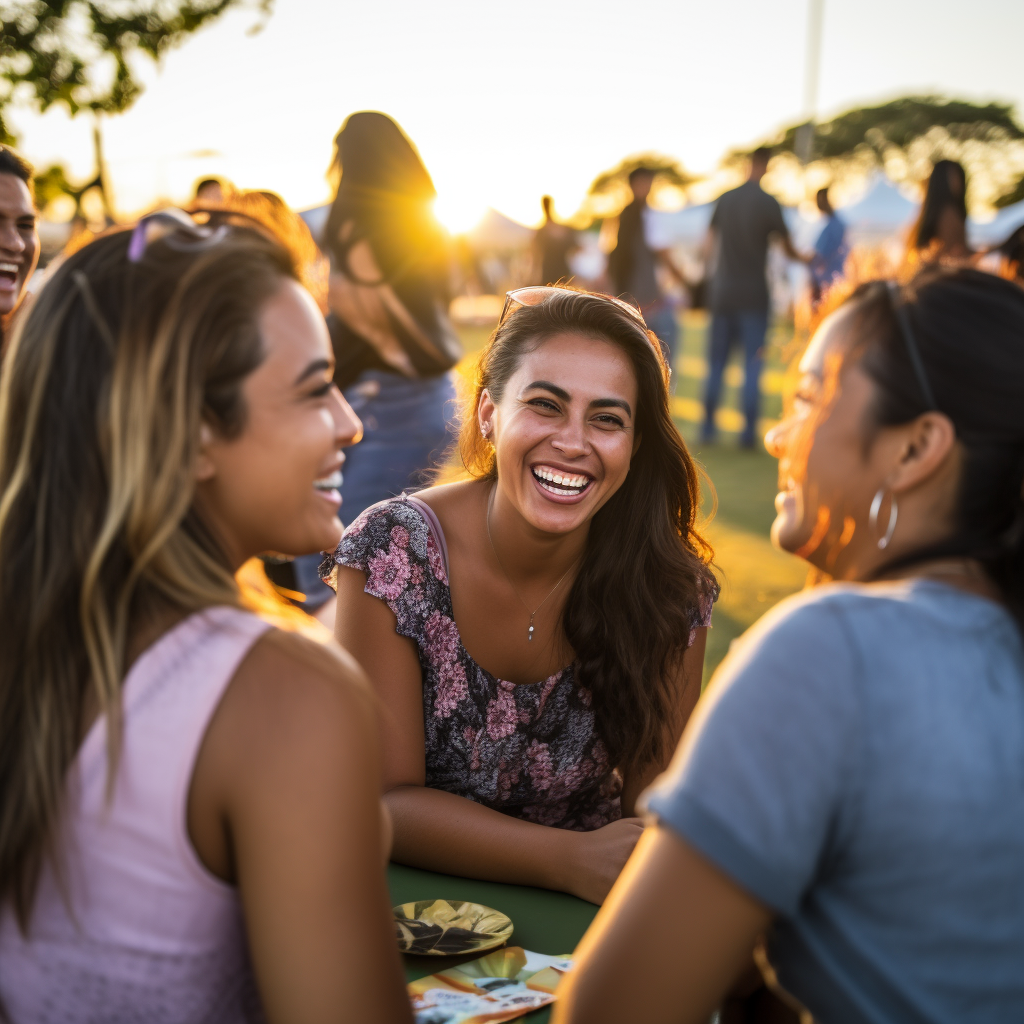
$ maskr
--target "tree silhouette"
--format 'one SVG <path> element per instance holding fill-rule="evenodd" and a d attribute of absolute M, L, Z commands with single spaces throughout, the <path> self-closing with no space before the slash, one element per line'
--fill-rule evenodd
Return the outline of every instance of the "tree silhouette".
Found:
<path fill-rule="evenodd" d="M 830 160 L 871 153 L 880 165 L 897 150 L 907 155 L 914 143 L 937 131 L 936 144 L 941 145 L 942 135 L 956 143 L 972 142 L 1000 146 L 1024 140 L 1024 129 L 1016 122 L 1012 105 L 995 103 L 982 105 L 960 100 L 947 100 L 937 97 L 903 97 L 878 106 L 857 108 L 846 112 L 831 120 L 814 126 L 812 158 Z M 794 152 L 799 126 L 790 126 L 775 147 L 780 150 Z"/>
<path fill-rule="evenodd" d="M 85 109 L 95 115 L 120 113 L 128 109 L 143 91 L 132 67 L 133 55 L 140 53 L 157 62 L 165 52 L 234 6 L 253 6 L 266 18 L 273 0 L 141 0 L 128 4 L 114 0 L 0 0 L 0 142 L 16 142 L 3 117 L 5 108 L 22 102 L 43 113 L 52 106 L 64 106 L 73 117 Z M 94 132 L 98 176 L 106 203 L 99 132 Z"/>
<path fill-rule="evenodd" d="M 895 99 L 880 105 L 851 109 L 830 120 L 813 126 L 809 161 L 825 163 L 837 175 L 852 166 L 862 171 L 874 167 L 883 167 L 895 178 L 920 177 L 927 173 L 928 165 L 941 158 L 959 159 L 980 183 L 989 200 L 1000 206 L 1008 202 L 1024 166 L 1024 128 L 1018 123 L 1012 104 L 992 103 L 982 104 L 933 96 L 912 96 Z M 777 152 L 799 154 L 801 125 L 792 125 L 773 141 Z M 742 155 L 738 152 L 730 155 L 733 160 Z"/>
<path fill-rule="evenodd" d="M 994 201 L 995 208 L 1002 208 L 1020 202 L 1024 201 L 1024 176 L 1022 176 L 1015 186 L 1004 193 Z"/>
<path fill-rule="evenodd" d="M 654 152 L 643 152 L 625 158 L 614 167 L 599 174 L 591 184 L 578 216 L 588 218 L 616 215 L 629 200 L 628 178 L 631 172 L 641 167 L 653 173 L 652 193 L 656 194 L 665 189 L 677 189 L 681 191 L 700 179 L 687 171 L 675 158 Z"/>

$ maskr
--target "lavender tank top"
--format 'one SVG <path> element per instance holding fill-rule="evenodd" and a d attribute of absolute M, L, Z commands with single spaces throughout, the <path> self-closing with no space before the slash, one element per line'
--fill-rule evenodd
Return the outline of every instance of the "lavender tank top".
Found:
<path fill-rule="evenodd" d="M 107 800 L 106 722 L 99 718 L 85 738 L 69 774 L 60 845 L 63 855 L 66 901 L 49 864 L 43 870 L 27 937 L 22 936 L 9 906 L 0 911 L 0 1000 L 14 1024 L 62 1024 L 92 1022 L 108 1024 L 239 1024 L 263 1020 L 249 963 L 238 891 L 212 875 L 199 860 L 186 831 L 187 800 L 195 759 L 212 715 L 242 659 L 270 625 L 249 612 L 217 606 L 188 617 L 146 650 L 130 669 L 123 686 L 123 746 L 111 800 Z"/>

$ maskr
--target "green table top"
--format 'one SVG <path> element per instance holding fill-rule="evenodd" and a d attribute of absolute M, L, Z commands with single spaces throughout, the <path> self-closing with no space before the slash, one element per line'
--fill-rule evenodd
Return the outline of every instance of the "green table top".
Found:
<path fill-rule="evenodd" d="M 514 931 L 507 944 L 550 955 L 571 954 L 596 914 L 597 906 L 567 894 L 529 887 L 482 881 L 433 873 L 392 863 L 387 869 L 392 905 L 428 899 L 449 899 L 475 902 L 505 913 L 513 921 Z M 412 981 L 459 964 L 474 957 L 438 957 L 403 955 L 407 980 Z M 533 1024 L 542 1024 L 550 1018 L 550 1008 L 546 1007 L 527 1015 L 524 1019 Z"/>

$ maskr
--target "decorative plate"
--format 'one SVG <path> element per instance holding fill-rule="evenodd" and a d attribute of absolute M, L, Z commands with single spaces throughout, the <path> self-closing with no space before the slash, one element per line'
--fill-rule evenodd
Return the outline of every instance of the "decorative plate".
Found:
<path fill-rule="evenodd" d="M 513 933 L 513 923 L 506 915 L 485 906 L 468 902 L 439 899 L 407 903 L 393 908 L 399 949 L 404 953 L 445 956 L 488 950 L 503 945 Z"/>

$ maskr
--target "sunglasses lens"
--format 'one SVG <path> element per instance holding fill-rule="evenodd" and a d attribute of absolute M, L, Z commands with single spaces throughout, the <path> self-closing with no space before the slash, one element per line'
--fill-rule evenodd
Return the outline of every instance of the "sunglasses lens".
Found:
<path fill-rule="evenodd" d="M 141 260 L 148 246 L 161 239 L 177 251 L 200 251 L 216 244 L 224 238 L 230 229 L 225 223 L 217 226 L 198 223 L 186 212 L 176 208 L 167 208 L 142 218 L 132 232 L 127 255 L 129 261 L 135 263 Z"/>
<path fill-rule="evenodd" d="M 520 288 L 508 293 L 508 298 L 516 304 L 524 306 L 537 306 L 555 294 L 569 290 L 543 286 Z"/>

